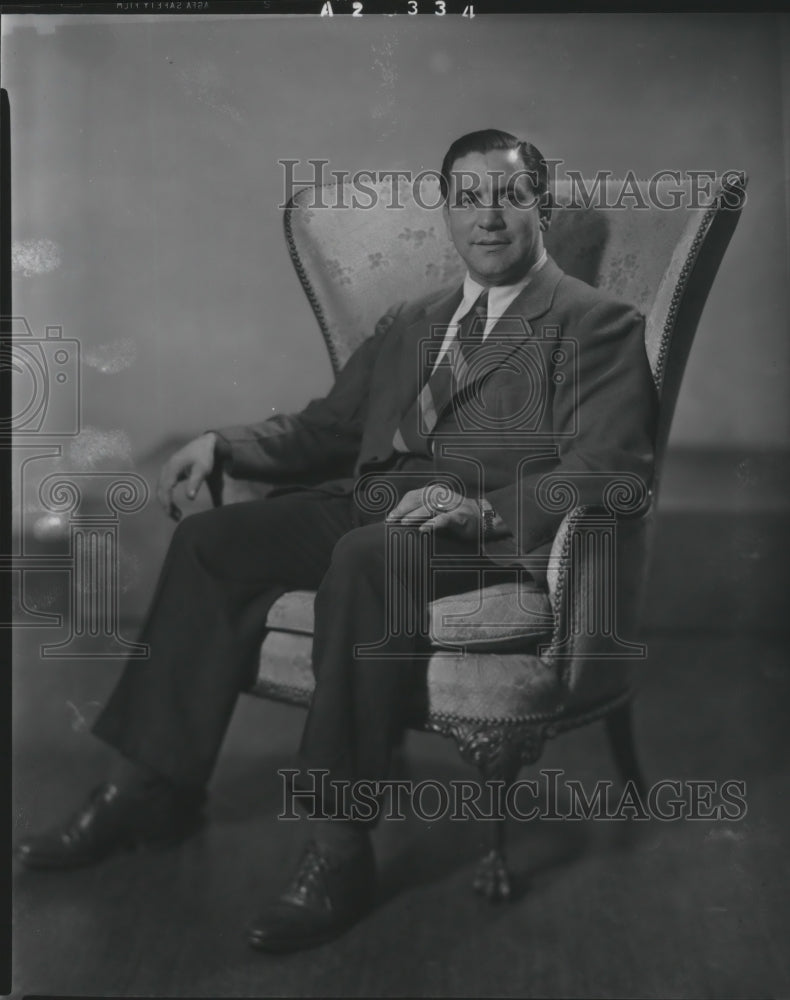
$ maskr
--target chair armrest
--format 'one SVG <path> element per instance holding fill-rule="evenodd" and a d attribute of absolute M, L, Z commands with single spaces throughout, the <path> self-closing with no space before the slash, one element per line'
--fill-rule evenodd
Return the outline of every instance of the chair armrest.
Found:
<path fill-rule="evenodd" d="M 264 498 L 273 488 L 272 483 L 235 478 L 230 476 L 221 465 L 207 478 L 207 484 L 213 505 L 217 507 L 229 504 Z"/>
<path fill-rule="evenodd" d="M 559 590 L 561 578 L 569 568 L 571 556 L 571 535 L 573 531 L 594 525 L 600 528 L 615 521 L 617 525 L 630 520 L 634 521 L 644 518 L 652 513 L 650 504 L 651 494 L 646 504 L 631 512 L 614 513 L 611 509 L 601 505 L 582 505 L 572 508 L 566 515 L 561 523 L 553 540 L 547 572 L 547 582 L 549 595 L 552 605 L 555 609 L 561 601 Z"/>
<path fill-rule="evenodd" d="M 647 541 L 652 515 L 650 503 L 633 513 L 619 515 L 604 506 L 579 506 L 570 510 L 564 518 L 554 540 L 547 573 L 548 588 L 555 621 L 551 642 L 538 648 L 543 661 L 557 665 L 569 693 L 584 701 L 613 694 L 627 686 L 632 666 L 645 658 L 646 648 L 635 640 L 647 567 Z"/>
<path fill-rule="evenodd" d="M 602 492 L 602 503 L 582 504 L 573 477 L 565 474 L 549 473 L 538 482 L 539 501 L 546 510 L 565 515 L 554 538 L 547 573 L 547 581 L 550 599 L 556 611 L 561 611 L 562 599 L 560 588 L 570 564 L 573 532 L 593 523 L 599 525 L 610 524 L 615 518 L 618 523 L 643 519 L 652 512 L 654 493 L 640 478 L 630 473 L 622 473 L 613 477 L 607 476 Z M 594 474 L 587 477 L 594 479 Z"/>

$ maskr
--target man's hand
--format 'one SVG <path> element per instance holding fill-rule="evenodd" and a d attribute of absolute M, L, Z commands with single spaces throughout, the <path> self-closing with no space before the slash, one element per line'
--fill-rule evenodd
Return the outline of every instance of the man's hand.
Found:
<path fill-rule="evenodd" d="M 160 473 L 157 488 L 157 497 L 168 516 L 177 521 L 181 519 L 182 512 L 173 499 L 173 490 L 178 483 L 187 480 L 185 492 L 189 499 L 193 500 L 202 484 L 214 469 L 217 435 L 211 431 L 193 440 L 178 451 L 164 464 Z"/>
<path fill-rule="evenodd" d="M 422 488 L 408 491 L 386 517 L 386 523 L 419 524 L 421 532 L 444 529 L 461 538 L 472 541 L 479 538 L 481 530 L 481 514 L 479 505 L 476 499 L 467 497 L 448 489 L 439 483 Z"/>

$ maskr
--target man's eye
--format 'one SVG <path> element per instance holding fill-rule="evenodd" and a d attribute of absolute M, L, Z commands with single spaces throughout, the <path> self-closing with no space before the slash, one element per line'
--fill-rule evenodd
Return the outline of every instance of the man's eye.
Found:
<path fill-rule="evenodd" d="M 469 192 L 461 192 L 456 199 L 456 203 L 458 207 L 468 207 L 474 204 L 472 196 Z"/>
<path fill-rule="evenodd" d="M 536 199 L 530 188 L 526 185 L 513 184 L 508 186 L 507 193 L 507 204 L 518 209 L 527 209 L 536 204 Z"/>

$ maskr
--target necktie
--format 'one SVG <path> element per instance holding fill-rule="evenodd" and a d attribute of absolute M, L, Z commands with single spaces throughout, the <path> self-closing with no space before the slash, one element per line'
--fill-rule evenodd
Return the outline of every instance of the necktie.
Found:
<path fill-rule="evenodd" d="M 396 451 L 427 455 L 431 454 L 429 438 L 435 427 L 439 415 L 455 393 L 464 387 L 468 367 L 477 348 L 482 344 L 486 320 L 488 290 L 484 290 L 466 315 L 461 320 L 455 340 L 450 344 L 448 350 L 422 388 L 417 399 L 403 417 L 393 437 L 393 446 Z"/>
<path fill-rule="evenodd" d="M 476 350 L 483 342 L 483 337 L 487 315 L 488 291 L 486 288 L 481 294 L 461 322 L 459 326 L 457 338 L 463 358 L 467 363 L 471 362 Z"/>
<path fill-rule="evenodd" d="M 462 320 L 459 326 L 457 337 L 457 348 L 453 361 L 454 391 L 460 391 L 466 386 L 469 366 L 473 364 L 475 354 L 484 341 L 483 336 L 486 324 L 488 296 L 487 288 L 480 295 L 470 310 Z"/>

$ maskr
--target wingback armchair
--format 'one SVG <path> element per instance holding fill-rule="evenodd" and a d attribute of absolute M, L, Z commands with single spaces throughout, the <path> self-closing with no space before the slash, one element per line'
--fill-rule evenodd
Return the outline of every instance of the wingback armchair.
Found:
<path fill-rule="evenodd" d="M 598 190 L 595 205 L 580 206 L 582 187 L 561 181 L 554 192 L 556 206 L 546 248 L 565 271 L 635 305 L 646 315 L 645 346 L 660 400 L 656 473 L 650 494 L 645 496 L 628 480 L 612 483 L 602 508 L 577 506 L 572 486 L 547 483 L 546 500 L 565 515 L 553 544 L 543 605 L 526 607 L 515 583 L 435 600 L 430 610 L 433 651 L 427 670 L 427 710 L 424 696 L 413 726 L 453 738 L 463 758 L 479 770 L 482 780 L 514 781 L 521 767 L 538 761 L 545 741 L 568 729 L 603 719 L 621 776 L 643 789 L 632 737 L 630 704 L 645 656 L 637 632 L 666 443 L 686 361 L 704 304 L 745 200 L 745 175 L 717 179 L 703 204 L 693 205 L 689 184 L 671 186 L 684 194 L 679 208 L 659 207 L 674 202 L 666 186 L 640 183 L 639 196 L 623 194 L 622 182 L 611 179 Z M 462 279 L 463 265 L 446 235 L 439 211 L 420 207 L 406 184 L 394 192 L 389 183 L 381 183 L 374 208 L 311 207 L 315 192 L 305 188 L 294 196 L 285 212 L 285 236 L 292 261 L 314 313 L 336 374 L 391 305 Z M 254 694 L 300 706 L 308 705 L 314 683 L 310 659 L 314 593 L 286 592 L 270 609 Z M 505 822 L 487 823 L 493 839 L 475 874 L 475 889 L 492 900 L 507 899 L 511 892 L 505 859 Z M 225 475 L 214 502 L 233 502 L 265 495 L 267 484 L 233 480 Z M 351 205 L 353 191 L 332 186 L 323 191 L 326 206 Z M 425 183 L 421 204 L 435 205 L 438 193 Z"/>

